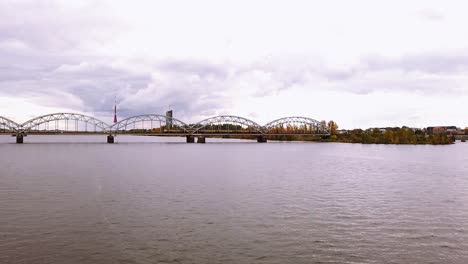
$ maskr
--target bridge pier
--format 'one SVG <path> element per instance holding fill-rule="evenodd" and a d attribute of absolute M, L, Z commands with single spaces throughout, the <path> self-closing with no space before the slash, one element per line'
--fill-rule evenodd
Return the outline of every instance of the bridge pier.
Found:
<path fill-rule="evenodd" d="M 107 143 L 112 144 L 114 143 L 114 136 L 112 135 L 108 135 L 107 138 Z"/>
<path fill-rule="evenodd" d="M 264 136 L 258 136 L 257 138 L 257 142 L 260 143 L 266 143 L 267 142 L 267 138 Z"/>
<path fill-rule="evenodd" d="M 195 140 L 194 136 L 189 136 L 191 135 L 187 136 L 186 137 L 186 143 L 194 143 L 195 141 Z"/>
<path fill-rule="evenodd" d="M 19 144 L 23 144 L 24 140 L 24 135 L 20 134 L 17 134 L 16 137 L 16 143 Z"/>
<path fill-rule="evenodd" d="M 197 143 L 206 143 L 206 137 L 202 136 L 198 136 L 200 137 L 197 137 Z"/>

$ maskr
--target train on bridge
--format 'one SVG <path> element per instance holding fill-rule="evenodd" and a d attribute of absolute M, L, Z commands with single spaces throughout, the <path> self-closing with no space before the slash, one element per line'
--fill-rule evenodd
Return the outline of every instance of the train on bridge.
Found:
<path fill-rule="evenodd" d="M 87 135 L 100 134 L 107 135 L 107 143 L 114 143 L 114 136 L 123 134 L 165 136 L 186 136 L 186 143 L 194 143 L 196 137 L 199 143 L 205 143 L 207 137 L 238 137 L 247 136 L 257 138 L 257 142 L 267 142 L 267 138 L 273 136 L 308 135 L 322 137 L 330 135 L 329 128 L 323 123 L 311 118 L 297 116 L 280 118 L 263 125 L 242 117 L 230 115 L 224 115 L 208 118 L 194 124 L 188 124 L 169 115 L 148 114 L 133 116 L 110 125 L 91 116 L 77 113 L 55 113 L 37 117 L 20 124 L 0 115 L 0 133 L 14 135 L 17 143 L 22 143 L 27 135 L 63 134 L 78 135 Z"/>

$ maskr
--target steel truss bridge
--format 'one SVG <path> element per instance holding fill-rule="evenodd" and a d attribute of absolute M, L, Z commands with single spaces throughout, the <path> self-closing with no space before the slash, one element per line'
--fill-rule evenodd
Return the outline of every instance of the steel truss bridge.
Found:
<path fill-rule="evenodd" d="M 156 114 L 149 114 L 134 116 L 124 119 L 117 123 L 110 125 L 100 120 L 90 116 L 76 113 L 55 113 L 37 117 L 20 124 L 0 115 L 0 134 L 11 134 L 17 138 L 17 143 L 23 143 L 23 138 L 27 135 L 65 134 L 80 135 L 102 134 L 107 135 L 107 143 L 114 143 L 114 135 L 136 135 L 175 136 L 186 136 L 188 143 L 193 143 L 197 137 L 199 143 L 205 143 L 205 137 L 236 137 L 257 138 L 257 142 L 266 142 L 268 138 L 275 136 L 291 136 L 295 135 L 324 137 L 330 135 L 329 127 L 312 118 L 295 116 L 280 118 L 263 125 L 243 117 L 228 115 L 224 115 L 208 118 L 194 124 L 188 124 L 173 117 Z"/>

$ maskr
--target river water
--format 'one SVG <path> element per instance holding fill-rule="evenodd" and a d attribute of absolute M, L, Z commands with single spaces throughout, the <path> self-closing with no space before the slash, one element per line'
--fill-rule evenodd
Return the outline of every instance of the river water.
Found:
<path fill-rule="evenodd" d="M 468 142 L 447 146 L 409 146 L 326 143 L 291 143 L 271 142 L 262 145 L 253 141 L 207 139 L 208 144 L 185 144 L 185 138 L 170 138 L 117 136 L 117 144 L 105 144 L 106 136 L 28 136 L 23 145 L 14 144 L 14 137 L 0 136 L 0 263 L 94 263 L 408 263 L 468 263 Z"/>

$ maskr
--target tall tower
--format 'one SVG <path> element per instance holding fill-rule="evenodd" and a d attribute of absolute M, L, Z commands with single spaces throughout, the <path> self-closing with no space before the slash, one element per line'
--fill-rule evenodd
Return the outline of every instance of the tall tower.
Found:
<path fill-rule="evenodd" d="M 117 107 L 116 100 L 115 98 L 114 105 L 114 123 L 117 123 Z"/>

